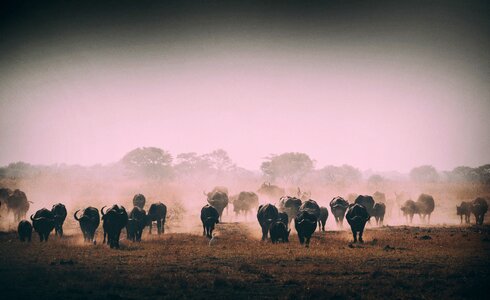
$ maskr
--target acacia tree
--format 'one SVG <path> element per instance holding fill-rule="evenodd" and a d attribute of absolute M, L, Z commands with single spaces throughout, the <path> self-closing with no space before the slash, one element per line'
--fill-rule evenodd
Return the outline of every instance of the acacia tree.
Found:
<path fill-rule="evenodd" d="M 263 162 L 260 167 L 265 176 L 270 178 L 273 181 L 277 179 L 281 179 L 290 184 L 296 184 L 306 175 L 312 171 L 314 167 L 314 162 L 306 153 L 291 152 L 278 155 L 272 155 L 266 158 L 266 161 Z"/>
<path fill-rule="evenodd" d="M 345 164 L 341 166 L 336 166 L 330 165 L 325 167 L 320 170 L 320 172 L 322 179 L 330 183 L 339 182 L 347 183 L 348 182 L 355 182 L 359 181 L 362 177 L 361 173 L 358 168 Z"/>
<path fill-rule="evenodd" d="M 141 148 L 136 148 L 125 155 L 121 160 L 122 164 L 128 169 L 134 173 L 132 174 L 157 179 L 171 176 L 171 168 L 172 156 L 167 152 L 159 148 L 153 147 L 143 147 Z"/>
<path fill-rule="evenodd" d="M 410 176 L 411 180 L 418 182 L 435 182 L 439 180 L 439 175 L 437 171 L 433 166 L 429 165 L 424 165 L 412 169 L 410 172 Z"/>

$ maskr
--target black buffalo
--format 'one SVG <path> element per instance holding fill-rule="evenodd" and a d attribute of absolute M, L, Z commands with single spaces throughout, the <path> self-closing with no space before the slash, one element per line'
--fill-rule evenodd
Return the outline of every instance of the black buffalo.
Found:
<path fill-rule="evenodd" d="M 104 206 L 101 210 L 103 223 L 104 234 L 104 238 L 103 243 L 107 242 L 111 248 L 119 248 L 119 242 L 121 230 L 127 226 L 128 220 L 128 214 L 123 206 L 114 205 L 104 213 Z"/>
<path fill-rule="evenodd" d="M 212 233 L 215 227 L 216 226 L 214 225 L 219 223 L 219 214 L 218 210 L 214 207 L 208 204 L 206 204 L 201 210 L 201 216 L 200 216 L 203 226 L 203 236 L 207 236 L 210 240 L 213 236 Z"/>
<path fill-rule="evenodd" d="M 331 200 L 330 205 L 331 211 L 335 219 L 337 226 L 341 228 L 343 227 L 343 222 L 345 214 L 349 206 L 349 203 L 341 197 L 336 197 Z"/>
<path fill-rule="evenodd" d="M 373 208 L 373 213 L 376 221 L 376 225 L 378 225 L 382 226 L 384 221 L 384 218 L 386 210 L 386 205 L 383 203 L 375 203 L 374 207 Z"/>
<path fill-rule="evenodd" d="M 472 204 L 473 209 L 473 213 L 475 216 L 476 220 L 476 224 L 481 225 L 483 224 L 484 218 L 485 215 L 488 210 L 488 205 L 487 201 L 483 198 L 478 197 L 474 200 Z"/>
<path fill-rule="evenodd" d="M 98 227 L 100 223 L 100 217 L 98 209 L 94 207 L 88 207 L 83 210 L 82 216 L 78 217 L 77 214 L 80 210 L 77 210 L 74 214 L 74 218 L 79 222 L 82 233 L 84 237 L 84 241 L 89 242 L 95 242 L 95 232 Z"/>
<path fill-rule="evenodd" d="M 48 241 L 49 236 L 51 232 L 54 228 L 56 223 L 55 224 L 55 219 L 54 215 L 49 209 L 44 208 L 39 210 L 33 215 L 31 215 L 31 219 L 33 222 L 33 226 L 34 230 L 38 233 L 41 242 L 44 241 Z"/>
<path fill-rule="evenodd" d="M 308 211 L 308 213 L 312 214 L 318 219 L 319 219 L 321 212 L 320 207 L 315 200 L 309 199 L 301 204 L 299 211 Z"/>
<path fill-rule="evenodd" d="M 401 207 L 401 210 L 406 218 L 407 223 L 412 223 L 413 221 L 413 217 L 417 212 L 417 206 L 415 202 L 413 200 L 409 199 L 410 200 L 406 200 Z"/>
<path fill-rule="evenodd" d="M 283 212 L 279 212 L 278 215 L 278 220 L 279 220 L 284 223 L 288 228 L 288 221 L 289 219 L 287 214 Z"/>
<path fill-rule="evenodd" d="M 165 232 L 165 224 L 167 212 L 167 208 L 163 203 L 159 202 L 160 203 L 155 203 L 151 204 L 151 205 L 148 212 L 148 217 L 149 234 L 153 233 L 152 232 L 152 224 L 155 220 L 156 222 L 158 235 L 159 235 Z"/>
<path fill-rule="evenodd" d="M 144 195 L 142 194 L 136 194 L 133 198 L 133 206 L 138 207 L 142 209 L 144 209 L 145 203 L 146 203 L 146 199 Z"/>
<path fill-rule="evenodd" d="M 309 247 L 310 240 L 312 235 L 316 230 L 317 224 L 318 219 L 316 215 L 308 210 L 300 210 L 298 214 L 294 220 L 295 224 L 295 228 L 298 234 L 298 237 L 301 245 L 305 244 L 306 247 Z"/>
<path fill-rule="evenodd" d="M 328 218 L 329 213 L 327 208 L 322 206 L 321 208 L 320 206 L 320 215 L 318 221 L 318 227 L 321 231 L 325 232 L 325 228 L 326 222 Z"/>
<path fill-rule="evenodd" d="M 350 205 L 348 210 L 346 216 L 347 221 L 351 227 L 352 232 L 354 240 L 354 243 L 358 241 L 357 235 L 359 235 L 359 242 L 364 242 L 362 237 L 366 222 L 369 220 L 370 216 L 366 208 L 362 205 L 356 203 Z"/>
<path fill-rule="evenodd" d="M 425 222 L 430 223 L 430 218 L 431 214 L 434 210 L 435 206 L 435 203 L 433 197 L 429 195 L 425 194 L 421 194 L 416 202 L 417 212 L 419 214 L 421 221 L 425 223 Z M 426 222 L 426 217 L 428 218 Z"/>
<path fill-rule="evenodd" d="M 59 203 L 54 205 L 53 204 L 52 210 L 51 210 L 54 215 L 55 221 L 55 234 L 61 237 L 63 236 L 63 225 L 67 215 L 67 211 L 65 206 L 63 204 Z"/>
<path fill-rule="evenodd" d="M 245 215 L 245 218 L 249 212 L 253 212 L 257 208 L 259 204 L 259 200 L 257 195 L 253 192 L 249 192 L 241 191 L 237 196 L 233 197 L 233 209 L 237 217 L 240 213 Z"/>
<path fill-rule="evenodd" d="M 359 204 L 365 207 L 369 215 L 372 216 L 374 215 L 374 206 L 375 202 L 372 196 L 366 195 L 359 195 L 356 199 L 354 203 L 357 204 Z"/>
<path fill-rule="evenodd" d="M 280 241 L 284 243 L 288 243 L 289 239 L 290 229 L 288 230 L 286 224 L 279 220 L 277 221 L 272 223 L 269 228 L 269 232 L 271 240 L 272 243 L 276 243 Z"/>
<path fill-rule="evenodd" d="M 461 206 L 456 206 L 456 211 L 458 216 L 459 214 L 461 221 L 461 225 L 463 222 L 463 217 L 464 217 L 466 225 L 470 223 L 470 217 L 473 209 L 472 204 L 473 203 L 469 202 L 462 201 L 460 205 Z"/>
<path fill-rule="evenodd" d="M 29 209 L 30 205 L 25 193 L 22 191 L 18 189 L 17 189 L 6 199 L 6 204 L 8 212 L 12 212 L 14 216 L 14 220 L 17 222 L 26 217 L 26 214 Z"/>
<path fill-rule="evenodd" d="M 262 230 L 262 241 L 266 240 L 267 238 L 269 229 L 272 223 L 277 221 L 278 219 L 278 210 L 274 205 L 270 204 L 266 204 L 264 205 L 260 205 L 258 209 L 257 216 L 257 218 Z"/>
<path fill-rule="evenodd" d="M 228 206 L 229 199 L 228 198 L 228 191 L 226 188 L 222 187 L 215 187 L 211 192 L 207 193 L 204 192 L 207 198 L 207 202 L 217 210 L 219 214 L 220 220 L 224 209 Z"/>
<path fill-rule="evenodd" d="M 30 222 L 26 220 L 23 220 L 19 222 L 18 227 L 18 232 L 19 240 L 22 242 L 26 241 L 31 242 L 32 232 L 33 228 Z"/>
<path fill-rule="evenodd" d="M 299 211 L 300 205 L 301 207 L 302 202 L 301 200 L 295 197 L 287 196 L 285 196 L 280 198 L 278 205 L 278 211 L 286 213 L 288 216 L 288 224 L 295 218 Z"/>
<path fill-rule="evenodd" d="M 139 207 L 135 206 L 129 214 L 127 223 L 126 227 L 127 235 L 127 239 L 128 239 L 134 242 L 137 241 L 137 242 L 141 241 L 141 237 L 144 229 L 147 223 L 147 218 L 146 211 Z"/>

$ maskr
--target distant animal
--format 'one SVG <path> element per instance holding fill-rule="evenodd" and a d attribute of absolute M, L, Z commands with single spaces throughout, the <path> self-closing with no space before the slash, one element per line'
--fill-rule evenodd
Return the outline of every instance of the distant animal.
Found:
<path fill-rule="evenodd" d="M 200 217 L 203 225 L 203 236 L 205 236 L 210 239 L 213 237 L 212 232 L 214 231 L 215 225 L 219 223 L 219 214 L 218 210 L 214 207 L 208 204 L 207 204 L 201 209 L 201 213 Z"/>
<path fill-rule="evenodd" d="M 259 204 L 259 200 L 257 194 L 253 192 L 251 192 L 241 191 L 236 197 L 233 202 L 233 209 L 235 213 L 236 216 L 242 214 L 246 216 L 249 212 L 253 212 L 257 208 Z"/>
<path fill-rule="evenodd" d="M 104 213 L 105 206 L 101 209 L 103 224 L 104 234 L 104 238 L 103 243 L 107 242 L 111 248 L 119 248 L 119 243 L 121 230 L 127 226 L 128 220 L 128 216 L 127 212 L 123 206 L 114 205 Z"/>
<path fill-rule="evenodd" d="M 160 203 L 155 203 L 151 204 L 151 205 L 148 212 L 148 218 L 149 234 L 153 233 L 152 232 L 152 225 L 153 221 L 156 221 L 158 235 L 159 235 L 165 232 L 165 224 L 167 212 L 167 208 L 163 203 L 159 202 Z"/>
<path fill-rule="evenodd" d="M 100 219 L 99 210 L 94 207 L 88 207 L 83 210 L 82 215 L 78 218 L 77 213 L 81 210 L 77 210 L 74 214 L 74 219 L 78 221 L 84 238 L 84 241 L 89 242 L 95 242 L 95 233 L 100 223 Z"/>
<path fill-rule="evenodd" d="M 229 200 L 228 197 L 228 192 L 226 188 L 222 187 L 215 187 L 212 191 L 208 193 L 204 192 L 204 194 L 207 198 L 207 202 L 217 210 L 219 214 L 220 220 L 221 220 L 222 215 L 223 211 L 228 205 Z"/>
<path fill-rule="evenodd" d="M 369 215 L 372 216 L 374 215 L 374 210 L 373 212 L 375 202 L 372 196 L 366 195 L 359 195 L 356 199 L 354 203 L 357 204 L 359 204 L 365 207 Z"/>
<path fill-rule="evenodd" d="M 33 228 L 30 222 L 26 220 L 23 220 L 19 222 L 18 227 L 18 232 L 19 240 L 22 242 L 26 241 L 31 242 L 32 232 Z"/>
<path fill-rule="evenodd" d="M 298 237 L 301 245 L 305 244 L 308 249 L 310 241 L 312 234 L 316 231 L 317 223 L 318 219 L 316 215 L 310 212 L 312 210 L 300 210 L 298 214 L 294 220 L 295 224 L 295 228 L 298 234 Z"/>
<path fill-rule="evenodd" d="M 418 213 L 417 206 L 415 202 L 413 200 L 409 199 L 410 200 L 406 200 L 401 207 L 401 210 L 406 218 L 407 223 L 412 223 L 414 214 Z"/>
<path fill-rule="evenodd" d="M 347 196 L 347 201 L 350 203 L 354 203 L 356 199 L 359 195 L 356 193 L 349 193 Z"/>
<path fill-rule="evenodd" d="M 271 183 L 269 182 L 264 182 L 261 186 L 257 191 L 258 194 L 272 201 L 276 201 L 276 199 L 278 199 L 284 196 L 285 196 L 285 189 L 280 187 L 276 185 L 271 185 Z"/>
<path fill-rule="evenodd" d="M 285 212 L 288 216 L 288 224 L 295 218 L 299 211 L 300 205 L 301 207 L 302 202 L 301 200 L 295 197 L 287 196 L 285 196 L 280 198 L 277 208 L 279 212 Z"/>
<path fill-rule="evenodd" d="M 140 207 L 138 208 L 144 209 L 145 203 L 146 203 L 146 199 L 144 195 L 142 194 L 136 194 L 133 198 L 133 206 Z"/>
<path fill-rule="evenodd" d="M 25 193 L 22 191 L 18 189 L 17 189 L 6 199 L 6 204 L 8 212 L 12 212 L 14 216 L 14 220 L 17 222 L 26 217 L 26 214 L 29 209 L 30 205 Z"/>
<path fill-rule="evenodd" d="M 426 217 L 428 217 L 427 222 L 428 223 L 430 223 L 430 218 L 431 214 L 434 210 L 435 206 L 435 203 L 433 197 L 429 195 L 425 194 L 421 194 L 416 202 L 417 212 L 419 214 L 421 221 L 425 223 L 426 221 Z"/>
<path fill-rule="evenodd" d="M 143 230 L 147 223 L 147 218 L 146 211 L 135 205 L 129 214 L 127 223 L 126 227 L 127 233 L 127 239 L 128 239 L 134 242 L 140 242 L 142 236 Z"/>
<path fill-rule="evenodd" d="M 288 243 L 289 239 L 290 229 L 288 231 L 286 224 L 285 224 L 281 221 L 276 221 L 271 224 L 269 228 L 269 232 L 271 240 L 272 243 L 276 243 L 280 241 L 284 243 Z"/>
<path fill-rule="evenodd" d="M 381 226 L 383 225 L 384 218 L 386 210 L 386 206 L 384 203 L 380 202 L 381 203 L 375 203 L 374 207 L 373 208 L 373 213 L 376 221 L 376 225 Z"/>
<path fill-rule="evenodd" d="M 274 205 L 270 204 L 266 204 L 264 205 L 260 205 L 258 209 L 257 216 L 257 218 L 262 230 L 262 241 L 266 240 L 268 235 L 269 229 L 272 223 L 277 221 L 279 216 L 278 210 Z"/>
<path fill-rule="evenodd" d="M 472 204 L 473 212 L 475 216 L 476 220 L 476 224 L 481 225 L 483 224 L 485 215 L 488 210 L 488 205 L 487 201 L 483 198 L 479 197 L 474 200 Z"/>
<path fill-rule="evenodd" d="M 287 214 L 283 212 L 279 212 L 278 215 L 278 221 L 279 221 L 283 222 L 286 226 L 287 229 L 288 227 L 288 223 L 289 219 Z"/>
<path fill-rule="evenodd" d="M 328 218 L 329 212 L 328 214 L 328 209 L 325 207 L 321 206 L 320 209 L 320 215 L 318 221 L 318 227 L 321 231 L 325 232 L 325 228 L 326 222 Z"/>
<path fill-rule="evenodd" d="M 376 203 L 380 202 L 382 203 L 386 203 L 386 195 L 384 193 L 377 191 L 372 195 L 372 196 Z"/>
<path fill-rule="evenodd" d="M 3 206 L 6 207 L 6 205 L 5 205 L 8 198 L 12 193 L 12 191 L 10 189 L 6 188 L 0 188 L 0 209 L 2 205 Z"/>
<path fill-rule="evenodd" d="M 473 209 L 472 204 L 473 203 L 469 202 L 462 201 L 460 205 L 461 206 L 456 206 L 456 211 L 458 216 L 459 215 L 461 220 L 460 224 L 464 223 L 463 222 L 463 217 L 464 217 L 466 225 L 470 223 L 470 217 Z"/>
<path fill-rule="evenodd" d="M 343 227 L 343 220 L 346 212 L 349 206 L 349 203 L 341 197 L 335 197 L 330 201 L 330 205 L 331 211 L 335 219 L 337 226 L 341 228 Z"/>
<path fill-rule="evenodd" d="M 67 215 L 67 211 L 65 206 L 63 204 L 59 203 L 54 205 L 53 204 L 52 210 L 51 210 L 54 215 L 55 223 L 55 234 L 61 237 L 63 236 L 63 225 Z"/>
<path fill-rule="evenodd" d="M 348 224 L 350 225 L 354 240 L 356 243 L 359 239 L 359 242 L 363 243 L 363 233 L 365 226 L 366 222 L 371 218 L 365 206 L 356 203 L 354 204 L 350 204 L 347 212 L 346 217 Z"/>
<path fill-rule="evenodd" d="M 297 194 L 297 198 L 298 198 L 303 201 L 306 201 L 310 199 L 311 195 L 311 191 L 301 191 L 301 190 L 298 186 Z"/>
<path fill-rule="evenodd" d="M 33 228 L 38 234 L 41 242 L 45 241 L 47 242 L 51 232 L 54 228 L 56 224 L 54 214 L 49 210 L 45 208 L 38 210 L 35 214 L 30 217 L 33 223 Z"/>

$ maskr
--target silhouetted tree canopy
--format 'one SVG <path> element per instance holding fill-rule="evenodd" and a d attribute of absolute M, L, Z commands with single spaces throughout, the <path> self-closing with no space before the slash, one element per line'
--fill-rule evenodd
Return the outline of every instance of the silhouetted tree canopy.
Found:
<path fill-rule="evenodd" d="M 362 177 L 361 173 L 358 168 L 345 164 L 341 166 L 334 166 L 332 165 L 326 166 L 320 170 L 321 178 L 326 181 L 331 183 L 336 182 L 355 182 L 359 181 Z"/>
<path fill-rule="evenodd" d="M 133 172 L 133 175 L 141 175 L 152 178 L 161 178 L 170 176 L 171 172 L 171 168 L 172 156 L 167 152 L 159 148 L 153 147 L 144 147 L 140 148 L 136 148 L 125 155 L 121 160 L 122 164 L 127 168 Z"/>
<path fill-rule="evenodd" d="M 268 177 L 272 180 L 280 178 L 290 183 L 296 183 L 301 180 L 304 176 L 313 170 L 314 166 L 314 161 L 305 153 L 290 152 L 288 153 L 284 153 L 280 155 L 273 155 L 268 157 L 266 161 L 262 163 L 261 168 L 262 172 Z"/>
<path fill-rule="evenodd" d="M 439 175 L 437 171 L 433 166 L 429 165 L 424 165 L 412 169 L 410 172 L 410 177 L 412 181 L 421 182 L 437 182 L 439 179 Z"/>

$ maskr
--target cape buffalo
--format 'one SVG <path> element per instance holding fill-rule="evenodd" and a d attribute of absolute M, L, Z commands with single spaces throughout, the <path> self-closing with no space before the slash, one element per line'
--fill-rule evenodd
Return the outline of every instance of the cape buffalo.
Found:
<path fill-rule="evenodd" d="M 312 214 L 318 219 L 320 216 L 321 211 L 319 206 L 315 200 L 309 199 L 301 204 L 299 211 L 308 211 L 308 213 Z"/>
<path fill-rule="evenodd" d="M 286 227 L 288 227 L 288 223 L 289 219 L 287 214 L 283 212 L 279 212 L 278 215 L 278 220 L 284 223 L 285 225 L 286 223 Z"/>
<path fill-rule="evenodd" d="M 348 209 L 349 203 L 341 197 L 335 197 L 331 200 L 330 205 L 331 211 L 335 219 L 337 226 L 341 228 L 343 227 L 343 222 L 346 211 Z"/>
<path fill-rule="evenodd" d="M 359 204 L 365 207 L 367 211 L 370 216 L 373 216 L 374 214 L 373 210 L 375 202 L 373 198 L 374 197 L 372 197 L 368 195 L 359 195 L 356 199 L 354 203 L 357 204 Z"/>
<path fill-rule="evenodd" d="M 44 241 L 48 241 L 49 236 L 51 232 L 54 228 L 56 223 L 54 215 L 49 209 L 44 208 L 39 210 L 33 215 L 31 215 L 31 219 L 33 222 L 33 226 L 34 230 L 38 233 L 41 242 Z"/>
<path fill-rule="evenodd" d="M 83 210 L 81 217 L 77 217 L 77 213 L 81 210 L 77 210 L 74 214 L 74 218 L 79 222 L 82 233 L 84 237 L 84 241 L 89 242 L 95 242 L 95 232 L 98 227 L 100 223 L 100 217 L 98 209 L 94 207 L 88 207 Z"/>
<path fill-rule="evenodd" d="M 137 241 L 137 242 L 141 241 L 142 232 L 147 223 L 147 218 L 146 211 L 139 207 L 135 206 L 129 214 L 127 223 L 126 227 L 127 235 L 127 239 L 128 239 L 134 242 Z"/>
<path fill-rule="evenodd" d="M 427 223 L 430 223 L 430 218 L 431 214 L 434 210 L 435 205 L 433 197 L 429 195 L 425 194 L 421 194 L 416 202 L 417 212 L 418 213 L 420 217 L 422 222 L 425 222 L 426 216 L 428 217 Z"/>
<path fill-rule="evenodd" d="M 160 203 L 155 203 L 151 204 L 151 205 L 148 212 L 148 217 L 149 234 L 153 233 L 152 232 L 152 225 L 153 221 L 156 221 L 158 235 L 164 233 L 165 229 L 165 225 L 167 210 L 167 208 L 163 203 L 159 202 Z"/>
<path fill-rule="evenodd" d="M 289 239 L 290 229 L 288 231 L 286 224 L 285 224 L 281 221 L 276 221 L 271 224 L 269 230 L 270 236 L 272 243 L 276 243 L 280 241 L 284 243 L 288 243 L 289 242 L 288 237 Z"/>
<path fill-rule="evenodd" d="M 133 206 L 138 207 L 142 209 L 144 209 L 145 203 L 146 203 L 146 199 L 144 195 L 142 194 L 136 194 L 133 198 Z"/>
<path fill-rule="evenodd" d="M 472 204 L 473 209 L 473 213 L 475 216 L 476 220 L 476 224 L 481 225 L 483 224 L 485 214 L 488 210 L 488 205 L 487 201 L 483 198 L 479 197 L 474 200 Z"/>
<path fill-rule="evenodd" d="M 30 222 L 26 220 L 23 220 L 19 222 L 18 227 L 18 233 L 19 239 L 22 243 L 23 242 L 26 240 L 31 243 L 31 239 L 32 233 L 33 228 Z"/>
<path fill-rule="evenodd" d="M 63 204 L 59 203 L 54 205 L 53 204 L 52 210 L 51 210 L 54 215 L 55 223 L 55 234 L 61 237 L 63 236 L 63 228 L 62 228 L 67 215 L 67 211 L 65 206 Z"/>
<path fill-rule="evenodd" d="M 468 224 L 470 223 L 470 218 L 473 207 L 471 202 L 468 202 L 462 201 L 460 205 L 461 206 L 456 206 L 456 211 L 458 216 L 459 215 L 461 220 L 460 224 L 464 223 L 463 222 L 463 216 L 465 219 L 465 223 Z"/>
<path fill-rule="evenodd" d="M 318 218 L 315 214 L 310 212 L 312 210 L 300 210 L 298 214 L 294 220 L 295 224 L 295 228 L 298 234 L 298 237 L 301 245 L 305 244 L 308 249 L 312 234 L 315 232 L 317 225 Z"/>
<path fill-rule="evenodd" d="M 260 205 L 258 209 L 257 216 L 257 218 L 262 230 L 262 241 L 266 240 L 268 235 L 269 228 L 272 223 L 278 220 L 278 210 L 274 205 L 270 204 L 266 204 L 264 205 Z"/>
<path fill-rule="evenodd" d="M 228 192 L 226 188 L 222 187 L 215 187 L 212 191 L 208 193 L 203 192 L 207 197 L 207 202 L 217 210 L 219 214 L 220 220 L 221 220 L 222 215 L 223 211 L 227 206 L 229 201 L 228 196 Z"/>
<path fill-rule="evenodd" d="M 318 227 L 321 231 L 325 232 L 325 228 L 326 222 L 328 218 L 329 213 L 327 208 L 322 206 L 321 208 L 320 206 L 320 215 L 318 221 Z"/>
<path fill-rule="evenodd" d="M 386 195 L 384 193 L 377 191 L 372 195 L 372 196 L 376 203 L 380 202 L 382 203 L 386 203 Z"/>
<path fill-rule="evenodd" d="M 280 198 L 279 202 L 278 207 L 277 206 L 279 212 L 285 212 L 288 216 L 288 224 L 295 218 L 299 211 L 299 209 L 302 203 L 302 201 L 295 197 L 285 196 Z"/>
<path fill-rule="evenodd" d="M 203 236 L 205 236 L 210 239 L 213 238 L 212 233 L 215 227 L 216 226 L 214 225 L 219 223 L 219 214 L 217 209 L 212 206 L 208 204 L 206 204 L 201 210 L 201 216 L 200 216 L 203 226 Z"/>
<path fill-rule="evenodd" d="M 10 189 L 6 188 L 0 188 L 0 209 L 2 205 L 5 207 L 7 206 L 5 205 L 8 198 L 12 193 L 12 191 Z"/>
<path fill-rule="evenodd" d="M 127 226 L 128 220 L 128 214 L 123 206 L 114 205 L 104 213 L 105 206 L 101 209 L 103 224 L 104 234 L 104 238 L 103 243 L 105 243 L 107 237 L 107 242 L 110 246 L 110 248 L 119 248 L 119 242 L 121 230 Z"/>
<path fill-rule="evenodd" d="M 346 216 L 347 221 L 351 227 L 352 232 L 354 240 L 354 242 L 358 242 L 357 233 L 359 236 L 359 242 L 363 243 L 363 239 L 362 237 L 366 222 L 369 220 L 370 216 L 366 208 L 362 205 L 355 203 L 357 204 L 350 204 Z"/>
<path fill-rule="evenodd" d="M 415 202 L 411 199 L 406 201 L 405 202 L 401 207 L 401 210 L 406 218 L 407 223 L 412 223 L 413 221 L 413 217 L 417 212 L 417 206 Z"/>
<path fill-rule="evenodd" d="M 271 185 L 271 183 L 265 183 L 265 181 L 257 191 L 257 193 L 266 198 L 272 201 L 275 201 L 286 194 L 284 188 L 281 188 L 275 185 Z"/>
<path fill-rule="evenodd" d="M 233 202 L 233 209 L 237 217 L 240 213 L 243 213 L 246 217 L 248 213 L 253 211 L 258 208 L 259 202 L 258 195 L 253 192 L 248 192 L 242 191 L 236 197 Z"/>
<path fill-rule="evenodd" d="M 14 216 L 14 220 L 17 222 L 21 220 L 23 218 L 25 218 L 26 214 L 29 209 L 30 205 L 25 193 L 22 191 L 18 189 L 17 189 L 6 199 L 6 204 L 8 212 L 12 212 Z"/>
<path fill-rule="evenodd" d="M 373 213 L 376 221 L 376 225 L 383 225 L 384 218 L 386 210 L 386 205 L 383 203 L 375 203 L 374 207 L 373 208 Z"/>

